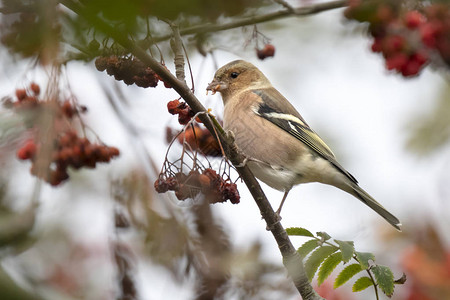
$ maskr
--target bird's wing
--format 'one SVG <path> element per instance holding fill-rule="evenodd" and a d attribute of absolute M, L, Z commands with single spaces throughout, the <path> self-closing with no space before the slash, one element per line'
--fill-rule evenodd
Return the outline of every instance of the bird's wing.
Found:
<path fill-rule="evenodd" d="M 295 109 L 279 92 L 272 88 L 268 89 L 253 90 L 253 92 L 260 97 L 262 101 L 255 110 L 256 114 L 276 125 L 290 134 L 306 145 L 317 154 L 328 161 L 333 165 L 341 172 L 349 178 L 352 182 L 357 183 L 356 179 L 338 163 L 332 151 L 326 144 L 309 126 Z M 284 107 L 279 106 L 280 101 L 275 101 L 274 96 L 278 100 L 282 100 Z"/>

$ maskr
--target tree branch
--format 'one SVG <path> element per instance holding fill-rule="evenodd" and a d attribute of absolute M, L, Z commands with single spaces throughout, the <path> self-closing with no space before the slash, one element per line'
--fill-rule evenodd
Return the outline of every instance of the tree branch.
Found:
<path fill-rule="evenodd" d="M 297 289 L 301 295 L 306 300 L 324 300 L 313 289 L 307 277 L 302 263 L 302 259 L 296 251 L 260 186 L 248 167 L 242 165 L 245 157 L 238 150 L 234 143 L 228 138 L 223 129 L 216 123 L 218 136 L 228 157 L 235 167 L 243 180 L 249 189 L 259 208 L 262 216 L 266 222 L 278 245 L 283 258 L 283 262 Z M 78 3 L 71 0 L 61 0 L 61 3 L 77 14 L 83 17 L 90 23 L 105 34 L 127 49 L 144 63 L 156 72 L 164 81 L 169 83 L 172 87 L 190 106 L 194 112 L 208 112 L 205 108 L 199 101 L 184 82 L 178 79 L 159 63 L 135 43 L 128 38 L 126 34 L 112 27 L 91 13 Z M 206 113 L 199 115 L 200 120 L 215 137 L 213 123 Z"/>
<path fill-rule="evenodd" d="M 320 3 L 308 6 L 291 9 L 287 9 L 258 16 L 250 16 L 223 24 L 208 23 L 194 26 L 183 29 L 180 29 L 180 36 L 196 34 L 202 34 L 227 30 L 240 27 L 262 23 L 288 17 L 297 17 L 310 15 L 329 10 L 344 7 L 347 5 L 348 0 L 337 0 L 324 3 Z M 155 43 L 170 39 L 173 34 L 169 34 L 158 37 L 154 37 L 153 40 Z"/>

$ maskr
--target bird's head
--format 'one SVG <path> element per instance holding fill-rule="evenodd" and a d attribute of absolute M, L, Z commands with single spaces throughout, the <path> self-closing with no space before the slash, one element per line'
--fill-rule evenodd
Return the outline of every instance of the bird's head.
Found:
<path fill-rule="evenodd" d="M 261 87 L 265 85 L 270 84 L 268 80 L 260 70 L 251 63 L 241 60 L 235 60 L 225 65 L 217 70 L 211 83 L 207 87 L 207 91 L 218 92 L 220 92 L 225 102 L 227 98 L 238 92 L 240 92 L 250 88 Z"/>

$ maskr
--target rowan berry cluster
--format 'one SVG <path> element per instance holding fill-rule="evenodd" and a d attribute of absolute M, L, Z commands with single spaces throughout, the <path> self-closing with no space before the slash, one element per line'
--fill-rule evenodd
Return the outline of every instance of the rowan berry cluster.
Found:
<path fill-rule="evenodd" d="M 177 139 L 180 144 L 187 143 L 192 151 L 201 151 L 205 156 L 220 157 L 222 156 L 220 146 L 216 139 L 211 134 L 207 128 L 202 128 L 197 124 L 195 124 L 185 129 L 182 133 L 178 135 Z M 168 102 L 167 107 L 170 114 L 178 115 L 178 120 L 181 125 L 185 125 L 189 123 L 195 114 L 190 107 L 185 102 L 181 102 L 178 100 L 173 100 Z M 170 142 L 175 136 L 169 127 L 167 130 L 167 140 Z M 196 123 L 201 123 L 201 121 L 196 117 Z"/>
<path fill-rule="evenodd" d="M 351 0 L 348 7 L 343 14 L 348 18 L 362 22 L 369 22 L 369 32 L 374 38 L 372 46 L 372 51 L 381 53 L 385 59 L 387 69 L 396 71 L 406 77 L 416 76 L 425 65 L 430 62 L 430 58 L 434 53 L 438 53 L 447 64 L 450 65 L 450 8 L 448 4 L 434 4 L 424 7 L 420 10 L 406 10 L 402 5 L 402 1 L 378 0 L 367 1 L 355 0 Z"/>
<path fill-rule="evenodd" d="M 39 97 L 40 89 L 39 85 L 32 83 L 28 89 L 16 89 L 16 99 L 12 99 L 12 108 L 19 112 L 26 110 L 33 113 L 38 116 L 46 112 L 53 115 L 53 126 L 54 134 L 48 134 L 39 129 L 39 125 L 34 124 L 37 119 L 32 120 L 27 126 L 32 128 L 33 136 L 26 140 L 23 145 L 19 148 L 16 154 L 20 160 L 30 160 L 32 163 L 31 170 L 31 174 L 55 186 L 69 178 L 68 169 L 70 167 L 77 169 L 84 167 L 95 168 L 96 164 L 100 162 L 108 162 L 113 158 L 119 155 L 119 150 L 114 147 L 109 147 L 103 144 L 91 143 L 86 137 L 80 137 L 75 129 L 69 124 L 74 116 L 87 110 L 83 107 L 74 105 L 68 100 L 62 102 L 48 101 Z"/>
<path fill-rule="evenodd" d="M 140 87 L 146 88 L 151 87 L 156 87 L 160 79 L 152 69 L 143 65 L 145 64 L 135 57 L 111 55 L 107 57 L 102 56 L 97 58 L 95 61 L 95 65 L 98 71 L 102 72 L 106 70 L 107 74 L 114 77 L 116 80 L 121 81 L 123 80 L 125 84 L 130 85 L 135 84 Z"/>
<path fill-rule="evenodd" d="M 261 60 L 263 60 L 269 57 L 273 57 L 275 53 L 275 49 L 274 45 L 270 44 L 265 44 L 263 48 L 261 49 L 256 48 L 257 57 Z"/>
<path fill-rule="evenodd" d="M 172 176 L 166 177 L 161 176 L 154 183 L 155 190 L 159 193 L 164 193 L 170 190 L 175 192 L 176 197 L 180 200 L 184 200 L 188 198 L 193 198 L 200 193 L 204 194 L 208 202 L 211 203 L 225 202 L 229 199 L 231 203 L 236 204 L 240 202 L 240 196 L 236 184 L 224 179 L 213 170 L 208 168 L 201 173 L 197 170 L 192 170 L 187 174 L 180 172 L 176 173 Z"/>

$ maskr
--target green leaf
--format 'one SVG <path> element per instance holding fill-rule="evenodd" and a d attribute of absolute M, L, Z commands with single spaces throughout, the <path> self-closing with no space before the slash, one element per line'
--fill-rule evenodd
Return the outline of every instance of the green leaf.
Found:
<path fill-rule="evenodd" d="M 377 283 L 380 288 L 388 297 L 392 296 L 392 295 L 394 291 L 394 277 L 392 272 L 389 267 L 380 265 L 376 265 L 371 268 L 371 270 L 375 277 Z"/>
<path fill-rule="evenodd" d="M 358 292 L 363 290 L 373 285 L 373 283 L 371 279 L 369 277 L 365 276 L 363 277 L 362 277 L 357 280 L 356 281 L 353 286 L 352 289 L 353 292 Z"/>
<path fill-rule="evenodd" d="M 336 267 L 342 260 L 342 253 L 340 252 L 336 252 L 327 257 L 320 267 L 318 275 L 318 285 L 320 286 L 332 272 Z"/>
<path fill-rule="evenodd" d="M 300 247 L 299 247 L 297 251 L 302 258 L 302 259 L 306 257 L 310 252 L 319 246 L 319 241 L 315 239 L 313 239 L 306 242 Z"/>
<path fill-rule="evenodd" d="M 308 277 L 310 281 L 311 281 L 320 265 L 328 256 L 337 251 L 337 247 L 329 246 L 323 246 L 314 251 L 305 263 L 305 270 Z"/>
<path fill-rule="evenodd" d="M 297 236 L 301 236 L 314 237 L 314 235 L 308 230 L 304 228 L 298 227 L 289 227 L 291 228 L 286 228 L 286 231 L 288 235 Z"/>
<path fill-rule="evenodd" d="M 369 260 L 375 261 L 375 257 L 374 254 L 366 252 L 355 252 L 357 258 L 363 269 L 369 269 Z"/>
<path fill-rule="evenodd" d="M 334 284 L 334 288 L 336 288 L 342 285 L 355 275 L 361 271 L 362 271 L 361 265 L 356 263 L 354 264 L 349 265 L 340 272 L 336 279 Z"/>
<path fill-rule="evenodd" d="M 317 232 L 317 234 L 316 232 L 317 236 L 321 237 L 322 241 L 326 241 L 330 239 L 332 237 L 325 232 Z"/>
<path fill-rule="evenodd" d="M 345 263 L 349 262 L 351 258 L 352 258 L 355 250 L 353 241 L 347 241 L 335 240 L 337 239 L 333 240 L 338 244 L 340 249 L 342 253 L 342 261 Z"/>

